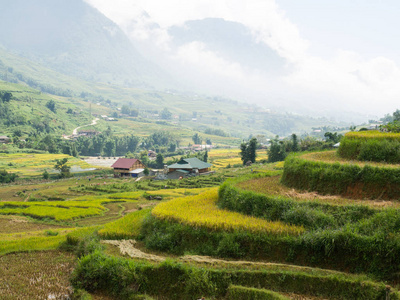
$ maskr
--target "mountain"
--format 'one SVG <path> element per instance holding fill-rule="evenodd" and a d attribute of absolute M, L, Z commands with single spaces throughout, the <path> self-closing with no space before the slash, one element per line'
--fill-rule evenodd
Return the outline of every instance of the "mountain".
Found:
<path fill-rule="evenodd" d="M 129 86 L 147 87 L 168 85 L 169 79 L 165 72 L 142 57 L 119 27 L 94 8 L 81 0 L 37 0 L 33 1 L 19 0 L 1 0 L 0 5 L 0 42 L 5 48 L 60 72 L 87 80 L 114 83 Z"/>
<path fill-rule="evenodd" d="M 206 49 L 213 52 L 229 61 L 235 62 L 247 68 L 259 70 L 271 74 L 282 73 L 285 65 L 285 60 L 281 57 L 273 50 L 264 43 L 257 42 L 249 28 L 240 23 L 229 21 L 219 18 L 207 18 L 200 20 L 193 20 L 185 22 L 183 25 L 170 27 L 168 33 L 172 38 L 173 42 L 177 47 L 194 42 L 199 42 L 205 45 Z"/>

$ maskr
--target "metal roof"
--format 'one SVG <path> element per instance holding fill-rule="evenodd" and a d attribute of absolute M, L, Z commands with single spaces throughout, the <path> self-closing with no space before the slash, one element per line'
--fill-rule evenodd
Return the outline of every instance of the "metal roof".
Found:
<path fill-rule="evenodd" d="M 183 159 L 183 162 L 179 162 L 172 165 L 168 166 L 168 168 L 173 169 L 203 169 L 211 167 L 212 165 L 208 163 L 202 161 L 197 158 L 185 158 L 187 159 Z"/>

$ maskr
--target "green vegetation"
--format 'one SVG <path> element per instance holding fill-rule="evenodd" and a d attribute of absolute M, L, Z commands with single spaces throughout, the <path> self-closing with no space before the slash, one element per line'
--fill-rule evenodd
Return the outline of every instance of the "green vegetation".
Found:
<path fill-rule="evenodd" d="M 256 138 L 252 138 L 249 142 L 245 143 L 242 143 L 240 147 L 241 152 L 240 153 L 241 159 L 243 163 L 243 165 L 245 165 L 249 163 L 255 163 L 256 159 L 257 140 Z"/>
<path fill-rule="evenodd" d="M 376 283 L 355 277 L 340 275 L 317 275 L 300 272 L 285 272 L 242 270 L 213 269 L 190 266 L 172 261 L 168 261 L 158 264 L 153 264 L 108 256 L 97 251 L 81 259 L 74 272 L 72 282 L 75 288 L 85 289 L 91 292 L 96 291 L 108 291 L 112 296 L 125 297 L 129 295 L 147 294 L 156 296 L 161 295 L 169 299 L 187 299 L 204 297 L 215 297 L 221 300 L 227 292 L 234 293 L 239 289 L 230 286 L 235 285 L 260 288 L 283 292 L 296 292 L 304 295 L 334 298 L 339 299 L 384 299 L 399 299 L 399 294 L 382 283 Z M 276 293 L 266 293 L 276 297 Z M 282 298 L 268 298 L 270 299 L 286 299 Z M 253 290 L 252 294 L 259 294 Z M 246 292 L 252 292 L 249 288 Z"/>
<path fill-rule="evenodd" d="M 360 160 L 361 161 L 371 161 L 393 163 L 400 163 L 400 133 L 391 133 L 375 131 L 365 131 L 361 132 L 348 132 L 342 140 L 338 151 L 338 155 L 343 158 Z"/>
<path fill-rule="evenodd" d="M 348 161 L 340 162 L 329 162 L 312 159 L 312 155 L 305 155 L 301 156 L 291 155 L 285 162 L 285 167 L 282 177 L 282 181 L 285 185 L 303 190 L 316 191 L 322 194 L 334 194 L 359 199 L 363 198 L 374 199 L 394 199 L 400 197 L 400 168 L 392 166 L 375 166 L 367 164 L 363 165 Z"/>

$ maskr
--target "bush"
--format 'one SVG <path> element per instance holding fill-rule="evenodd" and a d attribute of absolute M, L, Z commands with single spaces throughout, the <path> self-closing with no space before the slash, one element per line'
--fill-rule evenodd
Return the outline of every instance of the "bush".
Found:
<path fill-rule="evenodd" d="M 355 159 L 363 161 L 371 161 L 393 163 L 400 163 L 400 134 L 378 132 L 376 131 L 368 131 L 366 132 L 355 132 L 347 133 L 341 141 L 338 151 L 339 156 L 348 159 Z"/>
<path fill-rule="evenodd" d="M 345 197 L 360 199 L 364 198 L 375 199 L 395 199 L 400 197 L 400 168 L 388 167 L 373 167 L 369 165 L 361 166 L 348 163 L 341 164 L 307 160 L 301 157 L 292 155 L 285 162 L 284 170 L 281 181 L 285 185 L 302 190 L 315 191 L 322 194 L 329 194 L 347 196 Z"/>
<path fill-rule="evenodd" d="M 245 299 L 285 299 L 279 298 L 277 293 L 265 291 L 259 289 L 271 289 L 275 291 L 321 297 L 325 298 L 346 299 L 399 299 L 399 295 L 383 283 L 377 283 L 356 277 L 339 274 L 323 275 L 317 272 L 310 273 L 290 271 L 258 270 L 248 270 L 208 269 L 186 265 L 172 261 L 168 261 L 158 264 L 145 263 L 123 258 L 109 257 L 97 251 L 80 260 L 74 271 L 71 282 L 76 289 L 84 289 L 90 292 L 99 291 L 105 291 L 121 299 L 135 299 L 137 295 L 148 294 L 168 299 L 197 299 L 203 296 L 220 299 L 229 295 L 247 295 Z M 274 298 L 257 298 L 261 295 Z M 232 287 L 232 285 L 239 285 L 244 287 Z M 257 287 L 257 290 L 250 287 Z"/>

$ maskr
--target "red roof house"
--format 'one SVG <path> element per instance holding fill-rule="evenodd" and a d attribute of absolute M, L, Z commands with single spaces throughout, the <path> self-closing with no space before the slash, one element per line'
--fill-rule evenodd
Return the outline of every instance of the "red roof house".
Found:
<path fill-rule="evenodd" d="M 146 167 L 141 161 L 137 159 L 125 158 L 120 158 L 110 167 L 114 168 L 114 175 L 115 177 L 128 176 L 132 176 L 132 174 L 137 174 L 134 171 L 138 169 L 145 169 Z"/>

